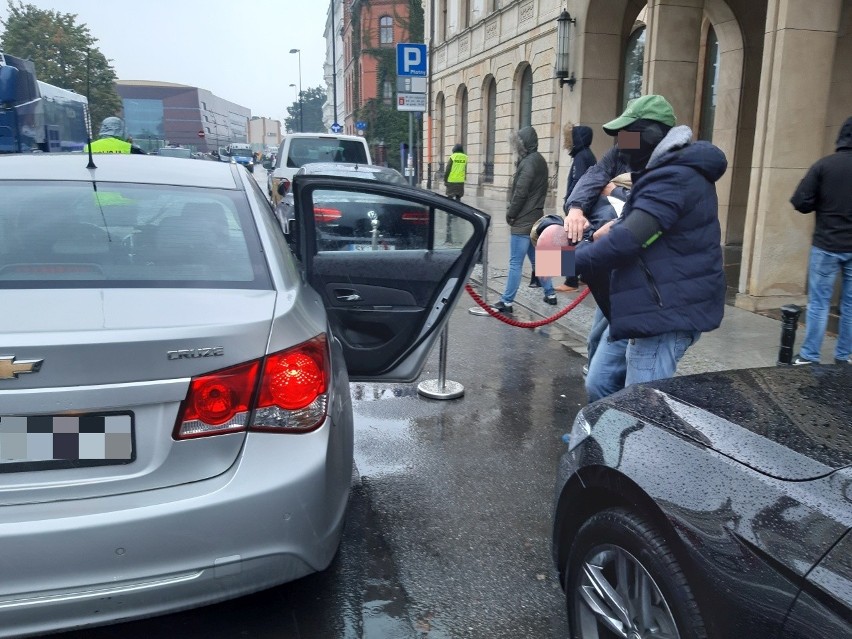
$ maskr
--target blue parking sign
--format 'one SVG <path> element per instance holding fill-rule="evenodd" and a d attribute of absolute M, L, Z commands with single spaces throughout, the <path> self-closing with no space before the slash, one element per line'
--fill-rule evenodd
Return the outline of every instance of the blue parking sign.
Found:
<path fill-rule="evenodd" d="M 427 48 L 426 44 L 412 43 L 397 43 L 397 76 L 402 77 L 420 76 L 425 77 L 427 74 Z"/>

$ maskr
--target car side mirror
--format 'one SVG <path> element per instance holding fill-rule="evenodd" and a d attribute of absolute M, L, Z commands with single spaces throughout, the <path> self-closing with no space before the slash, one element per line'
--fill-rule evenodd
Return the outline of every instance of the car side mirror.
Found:
<path fill-rule="evenodd" d="M 289 181 L 285 179 L 280 181 L 277 187 L 277 191 L 280 196 L 285 196 L 289 190 L 290 185 Z"/>
<path fill-rule="evenodd" d="M 272 161 L 268 159 L 264 160 L 263 160 L 262 164 L 263 168 L 267 170 L 271 170 L 272 168 Z"/>

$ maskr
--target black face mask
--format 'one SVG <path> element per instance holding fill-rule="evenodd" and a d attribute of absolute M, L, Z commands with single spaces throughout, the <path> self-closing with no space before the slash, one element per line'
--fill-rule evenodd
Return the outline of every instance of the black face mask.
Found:
<path fill-rule="evenodd" d="M 645 121 L 639 120 L 625 129 L 627 131 L 640 133 L 639 140 L 639 148 L 619 148 L 619 158 L 629 166 L 632 171 L 640 171 L 645 169 L 654 150 L 671 128 L 655 121 Z"/>

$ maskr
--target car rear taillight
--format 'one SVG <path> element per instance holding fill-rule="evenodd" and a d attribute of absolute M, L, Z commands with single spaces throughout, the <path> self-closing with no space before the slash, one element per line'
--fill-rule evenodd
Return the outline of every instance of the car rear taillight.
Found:
<path fill-rule="evenodd" d="M 268 356 L 265 361 L 259 389 L 256 410 L 250 426 L 252 430 L 267 430 L 283 432 L 306 432 L 319 426 L 325 417 L 327 408 L 330 371 L 327 340 L 324 334 L 290 349 Z"/>
<path fill-rule="evenodd" d="M 191 379 L 188 395 L 181 405 L 174 434 L 175 440 L 238 431 L 246 428 L 261 361 L 256 360 Z"/>
<path fill-rule="evenodd" d="M 226 433 L 249 429 L 278 432 L 300 433 L 315 430 L 326 417 L 330 366 L 326 336 L 320 335 L 295 347 L 269 355 L 263 360 L 257 360 L 195 378 L 191 382 L 187 397 L 182 403 L 173 437 L 178 440 Z"/>
<path fill-rule="evenodd" d="M 403 212 L 401 218 L 404 221 L 413 224 L 424 224 L 424 225 L 429 223 L 429 215 L 428 211 L 412 211 L 408 212 Z"/>
<path fill-rule="evenodd" d="M 314 207 L 314 213 L 315 221 L 319 223 L 327 223 L 339 220 L 343 216 L 340 210 L 332 208 Z"/>

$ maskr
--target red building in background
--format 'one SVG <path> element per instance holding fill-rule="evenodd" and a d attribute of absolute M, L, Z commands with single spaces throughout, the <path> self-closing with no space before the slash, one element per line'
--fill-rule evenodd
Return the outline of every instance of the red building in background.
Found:
<path fill-rule="evenodd" d="M 395 66 L 396 44 L 408 42 L 410 35 L 408 27 L 410 0 L 352 0 L 345 3 L 342 32 L 344 51 L 344 99 L 345 109 L 344 132 L 350 134 L 364 133 L 356 130 L 356 111 L 368 101 L 377 98 L 388 104 L 392 104 L 396 93 L 396 77 Z"/>

